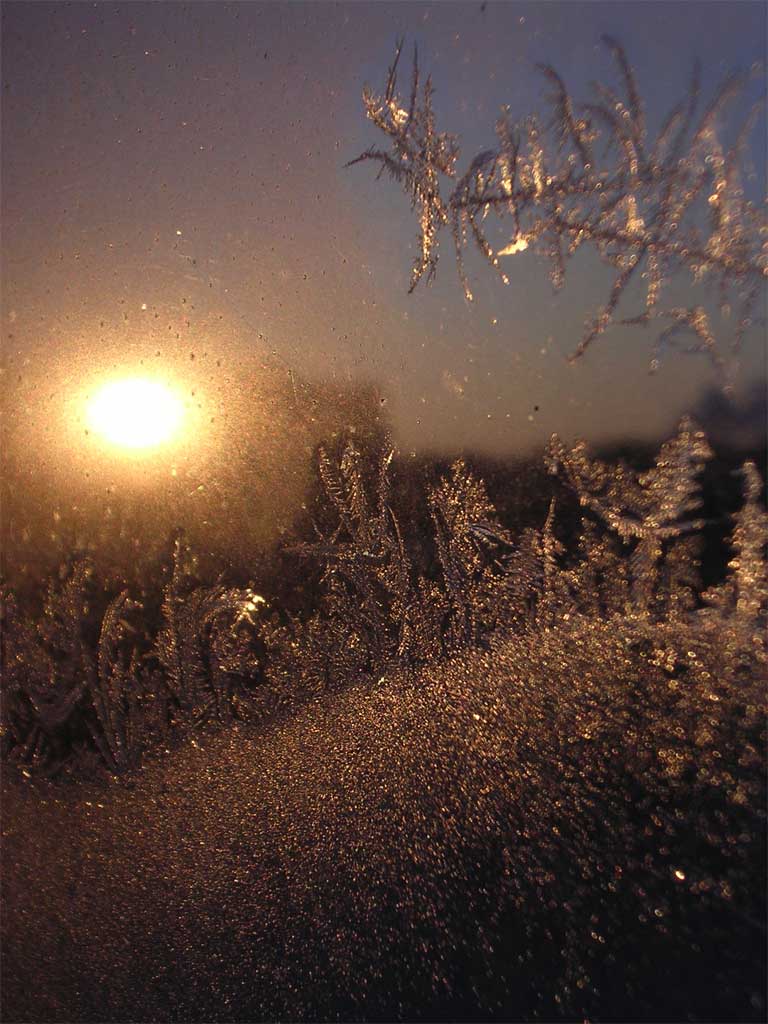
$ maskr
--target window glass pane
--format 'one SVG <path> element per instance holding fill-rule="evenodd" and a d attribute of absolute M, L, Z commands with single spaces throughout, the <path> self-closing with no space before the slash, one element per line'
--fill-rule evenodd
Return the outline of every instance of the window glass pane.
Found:
<path fill-rule="evenodd" d="M 763 1019 L 764 921 L 766 544 L 766 5 L 752 2 L 152 2 L 12 2 L 2 4 L 2 397 L 0 737 L 9 810 L 3 1006 L 10 1020 Z"/>

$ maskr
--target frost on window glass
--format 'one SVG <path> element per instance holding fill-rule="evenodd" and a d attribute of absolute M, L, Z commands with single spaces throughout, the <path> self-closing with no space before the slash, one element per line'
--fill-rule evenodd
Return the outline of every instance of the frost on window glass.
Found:
<path fill-rule="evenodd" d="M 765 743 L 768 622 L 765 327 L 767 261 L 764 5 L 747 3 L 477 3 L 6 3 L 2 15 L 2 510 L 0 739 L 4 812 L 2 1008 L 9 1020 L 763 1020 L 765 1015 Z"/>

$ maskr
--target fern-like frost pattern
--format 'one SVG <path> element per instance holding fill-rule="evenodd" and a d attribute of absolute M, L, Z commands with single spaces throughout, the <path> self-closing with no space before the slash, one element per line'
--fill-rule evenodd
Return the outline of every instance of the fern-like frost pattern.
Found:
<path fill-rule="evenodd" d="M 729 75 L 700 114 L 700 68 L 694 66 L 687 95 L 672 107 L 653 139 L 649 133 L 637 82 L 623 46 L 610 36 L 602 40 L 618 72 L 618 89 L 597 81 L 590 102 L 576 102 L 557 70 L 546 64 L 538 68 L 550 89 L 545 123 L 532 114 L 514 123 L 507 108 L 496 123 L 497 145 L 474 156 L 463 175 L 455 169 L 461 152 L 457 137 L 436 130 L 429 77 L 424 85 L 416 56 L 407 97 L 398 93 L 398 67 L 403 46 L 400 42 L 381 97 L 366 86 L 362 100 L 367 118 L 389 139 L 389 149 L 371 147 L 349 164 L 372 160 L 404 188 L 419 216 L 419 253 L 413 268 L 410 289 L 435 277 L 441 229 L 450 228 L 460 282 L 467 300 L 474 298 L 465 267 L 465 251 L 472 245 L 505 285 L 510 280 L 507 258 L 530 250 L 548 261 L 553 287 L 564 285 L 567 262 L 581 247 L 589 247 L 614 274 L 606 302 L 589 317 L 571 359 L 579 359 L 610 326 L 658 326 L 650 367 L 656 372 L 667 350 L 682 341 L 683 351 L 704 354 L 711 362 L 725 391 L 731 390 L 745 333 L 761 320 L 758 308 L 768 274 L 768 228 L 763 210 L 745 197 L 742 181 L 743 154 L 761 110 L 761 103 L 750 109 L 732 146 L 724 150 L 720 126 L 722 115 L 743 89 L 744 78 Z M 678 275 L 695 285 L 705 282 L 718 296 L 718 326 L 705 301 L 680 307 L 664 300 L 672 278 Z M 641 311 L 621 316 L 618 310 L 626 296 L 636 301 L 641 292 Z"/>

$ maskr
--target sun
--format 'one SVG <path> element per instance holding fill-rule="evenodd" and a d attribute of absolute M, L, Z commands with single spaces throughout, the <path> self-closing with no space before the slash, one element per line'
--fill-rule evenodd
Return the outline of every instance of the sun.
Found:
<path fill-rule="evenodd" d="M 146 449 L 160 445 L 168 441 L 177 433 L 183 418 L 183 406 L 178 397 L 162 382 L 147 379 L 132 378 L 115 381 L 103 386 L 91 400 L 88 406 L 88 421 L 91 430 L 112 444 L 128 449 Z"/>

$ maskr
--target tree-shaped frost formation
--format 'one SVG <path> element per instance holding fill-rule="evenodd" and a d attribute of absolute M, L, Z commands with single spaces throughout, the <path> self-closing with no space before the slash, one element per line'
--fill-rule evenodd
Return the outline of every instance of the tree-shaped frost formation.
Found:
<path fill-rule="evenodd" d="M 764 488 L 759 472 L 753 462 L 746 462 L 742 468 L 744 499 L 743 506 L 736 515 L 731 544 L 733 556 L 728 565 L 729 575 L 723 584 L 706 592 L 703 599 L 722 615 L 734 614 L 749 625 L 759 622 L 765 627 L 765 617 L 768 610 L 768 568 L 766 564 L 766 548 L 768 544 L 768 515 L 759 502 Z"/>
<path fill-rule="evenodd" d="M 351 163 L 372 159 L 377 161 L 401 184 L 411 199 L 413 208 L 418 210 L 419 224 L 419 253 L 413 265 L 410 288 L 411 292 L 425 274 L 429 281 L 436 272 L 438 235 L 441 227 L 449 222 L 449 210 L 440 193 L 440 174 L 454 177 L 458 146 L 453 135 L 437 132 L 432 104 L 432 82 L 428 76 L 422 87 L 417 52 L 414 56 L 409 102 L 405 105 L 396 92 L 398 66 L 402 48 L 400 43 L 389 71 L 384 96 L 378 97 L 369 87 L 364 88 L 363 99 L 367 116 L 390 140 L 391 153 L 373 147 Z"/>
<path fill-rule="evenodd" d="M 258 664 L 251 642 L 255 619 L 265 601 L 250 588 L 227 587 L 220 584 L 204 588 L 196 577 L 197 567 L 196 558 L 182 532 L 174 540 L 171 570 L 163 594 L 162 612 L 163 624 L 156 641 L 155 653 L 166 674 L 167 685 L 177 704 L 180 718 L 188 724 L 213 716 L 222 719 L 231 718 L 233 697 L 233 677 L 256 675 Z"/>
<path fill-rule="evenodd" d="M 450 225 L 461 284 L 467 301 L 473 298 L 464 265 L 464 253 L 470 241 L 506 284 L 505 259 L 530 248 L 549 261 L 553 286 L 563 285 L 567 260 L 587 244 L 615 274 L 606 301 L 589 319 L 572 359 L 582 356 L 596 338 L 612 325 L 659 325 L 650 368 L 657 370 L 665 350 L 687 334 L 685 351 L 705 353 L 728 390 L 744 336 L 752 325 L 768 270 L 768 230 L 764 213 L 745 197 L 742 186 L 743 154 L 761 107 L 753 106 L 731 146 L 725 149 L 718 118 L 743 87 L 743 76 L 729 75 L 698 119 L 700 69 L 695 66 L 687 95 L 672 108 L 653 138 L 647 128 L 642 99 L 625 51 L 614 38 L 602 38 L 617 65 L 621 86 L 618 92 L 598 81 L 592 102 L 576 104 L 559 74 L 550 65 L 538 65 L 549 87 L 549 117 L 542 121 L 533 114 L 515 123 L 506 107 L 496 123 L 496 145 L 476 155 L 462 175 L 455 170 L 460 150 L 456 137 L 436 129 L 430 77 L 423 85 L 416 55 L 407 100 L 397 92 L 397 71 L 402 49 L 400 41 L 381 97 L 366 86 L 363 96 L 366 115 L 389 139 L 389 150 L 372 146 L 349 164 L 372 160 L 403 186 L 419 216 L 419 249 L 408 290 L 436 275 L 440 231 Z M 727 346 L 717 339 L 712 311 L 701 302 L 683 306 L 664 300 L 664 291 L 678 273 L 718 294 L 720 326 L 730 337 Z M 643 299 L 640 312 L 617 318 L 619 303 L 632 288 Z"/>
<path fill-rule="evenodd" d="M 680 423 L 677 435 L 663 445 L 652 469 L 637 475 L 623 463 L 613 468 L 588 457 L 585 444 L 568 451 L 556 435 L 552 437 L 547 455 L 551 472 L 561 472 L 578 496 L 581 505 L 588 509 L 625 543 L 633 545 L 630 561 L 634 606 L 640 614 L 647 615 L 651 608 L 658 580 L 659 567 L 666 544 L 705 525 L 702 520 L 691 516 L 700 506 L 698 476 L 713 454 L 704 435 L 687 416 Z"/>

